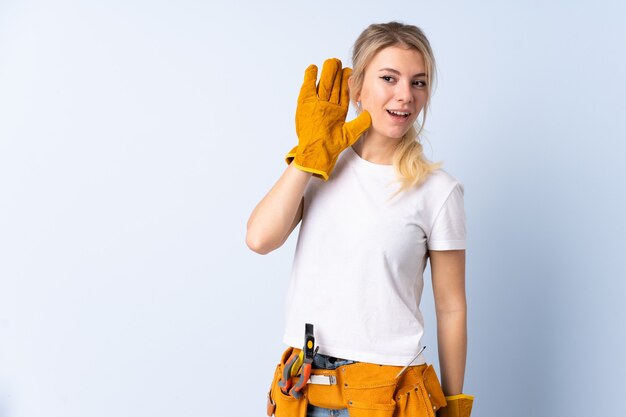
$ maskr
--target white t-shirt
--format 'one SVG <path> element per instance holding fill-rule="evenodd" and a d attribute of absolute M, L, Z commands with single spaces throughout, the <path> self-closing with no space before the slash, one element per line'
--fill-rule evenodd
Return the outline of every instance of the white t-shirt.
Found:
<path fill-rule="evenodd" d="M 303 348 L 305 323 L 314 323 L 315 338 L 320 353 L 340 358 L 387 365 L 407 365 L 421 348 L 421 339 L 424 332 L 424 320 L 419 308 L 423 287 L 423 273 L 427 260 L 427 250 L 444 250 L 465 249 L 466 235 L 462 184 L 442 169 L 434 171 L 422 185 L 388 200 L 399 187 L 393 166 L 372 163 L 359 157 L 350 146 L 340 156 L 328 181 L 313 177 L 305 188 L 303 214 L 297 243 L 286 305 L 286 324 L 283 341 L 290 346 Z M 413 365 L 427 363 L 421 354 Z"/>

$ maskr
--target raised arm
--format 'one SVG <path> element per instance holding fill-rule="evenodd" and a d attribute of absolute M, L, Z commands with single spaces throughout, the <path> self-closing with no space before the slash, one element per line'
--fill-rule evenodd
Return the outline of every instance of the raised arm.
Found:
<path fill-rule="evenodd" d="M 347 123 L 345 121 L 349 106 L 349 85 L 348 80 L 351 74 L 351 68 L 343 68 L 340 60 L 333 58 L 325 61 L 319 83 L 316 87 L 317 66 L 311 64 L 305 71 L 305 75 L 298 99 L 296 114 L 296 130 L 298 137 L 298 144 L 285 157 L 288 167 L 274 186 L 252 212 L 247 225 L 246 243 L 254 251 L 261 254 L 266 254 L 281 246 L 301 219 L 303 210 L 303 194 L 309 180 L 314 176 L 327 181 L 341 152 L 357 140 L 371 125 L 371 116 L 365 110 L 355 119 Z"/>
<path fill-rule="evenodd" d="M 251 250 L 260 254 L 266 254 L 282 246 L 302 217 L 303 207 L 303 195 L 307 184 L 311 178 L 313 174 L 297 169 L 291 163 L 272 188 L 253 210 L 247 223 L 246 243 Z"/>

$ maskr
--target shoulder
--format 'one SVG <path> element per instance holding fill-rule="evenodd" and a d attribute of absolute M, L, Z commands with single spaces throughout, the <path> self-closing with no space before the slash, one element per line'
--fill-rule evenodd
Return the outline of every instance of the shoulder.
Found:
<path fill-rule="evenodd" d="M 430 173 L 429 175 L 422 185 L 422 187 L 430 193 L 441 194 L 447 195 L 454 190 L 457 189 L 462 193 L 464 192 L 464 187 L 462 183 L 459 179 L 442 168 L 438 168 Z"/>

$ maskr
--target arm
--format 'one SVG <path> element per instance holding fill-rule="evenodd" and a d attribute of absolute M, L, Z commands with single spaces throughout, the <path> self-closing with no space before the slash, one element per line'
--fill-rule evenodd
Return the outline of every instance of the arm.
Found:
<path fill-rule="evenodd" d="M 266 254 L 282 246 L 302 217 L 303 207 L 303 194 L 312 174 L 298 169 L 290 164 L 272 188 L 253 210 L 247 223 L 246 245 L 252 250 L 260 254 Z"/>
<path fill-rule="evenodd" d="M 446 396 L 461 394 L 463 390 L 464 377 L 466 362 L 467 340 L 465 281 L 465 250 L 449 250 L 447 251 L 430 251 L 430 256 L 432 279 L 437 321 L 437 333 L 440 365 L 441 369 L 442 388 Z"/>
<path fill-rule="evenodd" d="M 318 87 L 316 87 L 317 69 L 316 65 L 310 65 L 305 72 L 305 77 L 298 99 L 296 114 L 296 130 L 298 137 L 298 145 L 289 152 L 285 159 L 289 165 L 278 181 L 252 212 L 247 225 L 246 243 L 251 250 L 261 254 L 269 253 L 283 244 L 302 217 L 303 195 L 306 185 L 313 174 L 327 181 L 341 151 L 356 141 L 371 125 L 371 118 L 368 112 L 364 112 L 351 122 L 345 124 L 345 119 L 349 105 L 348 79 L 352 73 L 350 68 L 341 69 L 341 60 L 330 59 L 325 61 Z"/>

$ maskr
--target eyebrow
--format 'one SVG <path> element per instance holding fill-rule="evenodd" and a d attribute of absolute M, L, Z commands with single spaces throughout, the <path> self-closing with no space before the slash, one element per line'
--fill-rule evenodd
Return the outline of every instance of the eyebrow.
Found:
<path fill-rule="evenodd" d="M 400 75 L 400 72 L 394 69 L 390 68 L 382 68 L 378 71 L 389 71 L 394 73 Z M 412 77 L 414 77 L 426 76 L 426 73 L 418 73 L 420 74 L 416 74 Z"/>

